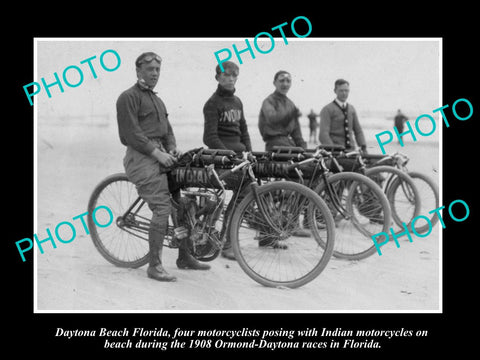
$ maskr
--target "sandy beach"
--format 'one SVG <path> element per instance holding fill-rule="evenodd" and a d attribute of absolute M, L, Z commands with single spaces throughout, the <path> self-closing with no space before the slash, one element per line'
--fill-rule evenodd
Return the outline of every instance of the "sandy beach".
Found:
<path fill-rule="evenodd" d="M 438 223 L 427 238 L 415 238 L 411 244 L 406 238 L 400 241 L 400 249 L 391 243 L 383 247 L 383 256 L 374 255 L 361 261 L 349 261 L 332 258 L 320 276 L 312 282 L 298 289 L 280 289 L 263 287 L 249 278 L 235 262 L 219 257 L 211 263 L 211 271 L 201 272 L 177 269 L 175 262 L 177 250 L 164 249 L 164 263 L 167 270 L 178 278 L 177 283 L 160 283 L 146 278 L 146 267 L 135 269 L 117 268 L 106 261 L 95 248 L 90 237 L 79 226 L 75 240 L 67 244 L 58 243 L 56 250 L 46 243 L 43 254 L 36 250 L 36 311 L 96 311 L 100 312 L 133 311 L 316 311 L 420 311 L 435 312 L 441 308 L 440 294 L 441 288 L 440 270 L 441 266 L 440 229 Z M 112 173 L 123 172 L 122 161 L 125 148 L 119 143 L 115 119 L 99 122 L 100 126 L 70 119 L 61 121 L 43 122 L 39 120 L 37 146 L 37 215 L 36 230 L 40 239 L 46 237 L 46 228 L 53 230 L 60 221 L 68 221 L 86 211 L 89 197 L 96 184 Z M 409 169 L 425 173 L 439 182 L 438 136 L 430 138 L 419 138 L 417 142 L 407 141 L 405 148 L 393 143 L 387 147 L 389 153 L 400 151 L 410 157 Z M 202 145 L 203 120 L 176 122 L 171 118 L 179 149 L 186 150 Z M 392 123 L 384 119 L 375 127 L 366 119 L 364 129 L 370 153 L 381 153 L 374 136 L 380 128 L 391 129 Z M 249 127 L 255 150 L 263 150 L 263 143 L 259 136 L 255 118 L 250 118 Z M 307 119 L 302 118 L 303 136 L 308 139 Z"/>

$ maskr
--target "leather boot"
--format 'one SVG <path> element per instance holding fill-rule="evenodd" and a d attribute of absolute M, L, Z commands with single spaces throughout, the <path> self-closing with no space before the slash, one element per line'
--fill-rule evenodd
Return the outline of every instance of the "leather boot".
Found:
<path fill-rule="evenodd" d="M 205 270 L 209 270 L 210 269 L 210 265 L 202 263 L 195 259 L 187 250 L 183 248 L 179 248 L 179 253 L 178 257 L 176 261 L 177 267 L 180 269 Z"/>
<path fill-rule="evenodd" d="M 165 269 L 163 268 L 161 259 L 162 255 L 163 245 L 163 236 L 157 231 L 151 228 L 149 232 L 149 265 L 147 269 L 147 276 L 158 281 L 162 281 L 169 282 L 176 281 L 176 277 L 167 273 Z"/>
<path fill-rule="evenodd" d="M 231 243 L 229 237 L 227 237 L 227 239 L 223 246 L 223 248 L 221 252 L 222 257 L 223 257 L 230 260 L 236 260 Z"/>
<path fill-rule="evenodd" d="M 232 247 L 231 246 L 228 248 L 224 249 L 223 248 L 221 253 L 222 257 L 223 257 L 230 260 L 236 260 L 234 252 Z"/>
<path fill-rule="evenodd" d="M 177 280 L 175 276 L 168 274 L 161 264 L 159 264 L 155 266 L 149 266 L 147 269 L 147 276 L 158 281 L 171 282 L 173 282 Z"/>

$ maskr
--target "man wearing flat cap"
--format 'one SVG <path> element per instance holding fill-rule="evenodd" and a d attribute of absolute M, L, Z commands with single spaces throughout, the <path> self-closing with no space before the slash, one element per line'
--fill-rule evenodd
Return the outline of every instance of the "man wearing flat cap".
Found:
<path fill-rule="evenodd" d="M 149 265 L 147 271 L 148 277 L 159 281 L 175 281 L 176 277 L 169 274 L 162 266 L 162 254 L 163 242 L 167 229 L 171 206 L 167 175 L 167 169 L 174 164 L 179 153 L 176 148 L 176 141 L 168 117 L 166 106 L 153 90 L 159 80 L 162 58 L 153 52 L 147 52 L 140 55 L 135 62 L 138 81 L 119 96 L 116 105 L 120 140 L 127 148 L 123 162 L 126 173 L 130 181 L 135 184 L 138 193 L 146 202 L 153 213 L 148 234 L 149 246 Z M 187 249 L 180 248 L 177 261 L 177 268 L 184 269 L 207 270 L 210 266 L 200 263 L 190 255 Z"/>

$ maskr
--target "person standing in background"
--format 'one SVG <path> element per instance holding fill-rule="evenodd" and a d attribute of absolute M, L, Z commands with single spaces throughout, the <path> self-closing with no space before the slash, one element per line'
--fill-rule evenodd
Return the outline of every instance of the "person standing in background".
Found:
<path fill-rule="evenodd" d="M 317 136 L 317 130 L 318 126 L 317 117 L 317 113 L 316 115 L 312 108 L 310 112 L 307 116 L 309 120 L 309 127 L 310 131 L 309 142 L 316 144 L 318 143 Z"/>
<path fill-rule="evenodd" d="M 396 115 L 394 118 L 394 125 L 400 133 L 403 133 L 404 125 L 405 123 L 408 119 L 401 111 L 399 108 Z"/>

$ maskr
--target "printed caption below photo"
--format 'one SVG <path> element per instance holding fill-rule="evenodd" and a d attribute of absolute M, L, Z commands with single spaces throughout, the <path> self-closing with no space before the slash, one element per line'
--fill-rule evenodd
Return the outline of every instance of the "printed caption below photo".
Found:
<path fill-rule="evenodd" d="M 309 327 L 302 329 L 255 329 L 247 328 L 227 330 L 223 329 L 195 330 L 177 328 L 173 330 L 158 328 L 149 329 L 143 328 L 108 329 L 103 327 L 96 330 L 65 329 L 57 327 L 55 337 L 70 340 L 77 338 L 93 337 L 98 339 L 105 349 L 157 349 L 161 351 L 179 349 L 263 349 L 271 350 L 288 349 L 380 349 L 384 346 L 388 346 L 388 342 L 396 338 L 423 338 L 428 337 L 428 330 L 399 328 L 391 329 L 363 329 L 319 328 Z"/>

